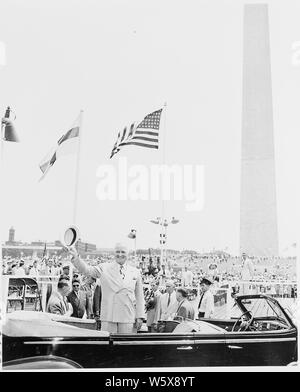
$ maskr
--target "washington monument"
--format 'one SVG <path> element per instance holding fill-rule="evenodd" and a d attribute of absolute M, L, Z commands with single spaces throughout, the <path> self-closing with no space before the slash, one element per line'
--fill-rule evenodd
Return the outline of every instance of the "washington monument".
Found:
<path fill-rule="evenodd" d="M 278 255 L 278 237 L 275 172 L 273 126 L 272 92 L 268 16 L 268 7 L 264 4 L 247 4 L 244 9 L 243 72 L 242 136 L 241 179 L 240 224 L 240 251 L 250 255 L 265 256 Z"/>

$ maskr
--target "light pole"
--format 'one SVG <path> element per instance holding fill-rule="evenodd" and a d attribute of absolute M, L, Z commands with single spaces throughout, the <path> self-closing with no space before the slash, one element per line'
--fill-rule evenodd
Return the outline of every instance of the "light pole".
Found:
<path fill-rule="evenodd" d="M 129 238 L 134 239 L 134 253 L 135 263 L 136 261 L 136 249 L 137 251 L 136 246 L 136 233 L 137 233 L 136 229 L 131 229 L 130 233 L 128 235 Z"/>
<path fill-rule="evenodd" d="M 161 227 L 160 239 L 161 251 L 161 260 L 162 266 L 167 259 L 167 251 L 166 247 L 167 239 L 167 227 L 171 224 L 176 224 L 180 221 L 174 217 L 173 216 L 170 220 L 160 217 L 158 217 L 155 219 L 150 220 L 151 223 L 160 225 Z M 169 268 L 170 270 L 170 266 L 169 264 Z"/>

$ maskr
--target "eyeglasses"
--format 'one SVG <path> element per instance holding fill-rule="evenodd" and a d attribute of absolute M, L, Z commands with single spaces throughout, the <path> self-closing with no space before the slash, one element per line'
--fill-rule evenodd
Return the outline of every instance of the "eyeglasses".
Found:
<path fill-rule="evenodd" d="M 79 287 L 81 285 L 75 284 L 77 285 L 73 285 L 73 287 Z"/>

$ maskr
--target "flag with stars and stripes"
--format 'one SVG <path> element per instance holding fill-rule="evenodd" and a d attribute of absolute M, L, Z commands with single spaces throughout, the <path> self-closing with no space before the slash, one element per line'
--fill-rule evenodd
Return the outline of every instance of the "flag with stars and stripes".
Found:
<path fill-rule="evenodd" d="M 162 109 L 156 111 L 149 114 L 139 123 L 132 123 L 129 127 L 125 127 L 122 132 L 119 132 L 117 140 L 112 150 L 110 158 L 111 158 L 117 153 L 118 153 L 123 146 L 133 145 L 147 148 L 158 149 L 159 145 L 159 132 Z"/>
<path fill-rule="evenodd" d="M 42 180 L 45 176 L 49 170 L 54 164 L 57 160 L 59 156 L 65 155 L 76 152 L 76 144 L 78 147 L 78 142 L 80 130 L 81 113 L 73 127 L 66 132 L 57 142 L 55 146 L 40 163 L 39 167 L 43 174 L 40 180 Z"/>

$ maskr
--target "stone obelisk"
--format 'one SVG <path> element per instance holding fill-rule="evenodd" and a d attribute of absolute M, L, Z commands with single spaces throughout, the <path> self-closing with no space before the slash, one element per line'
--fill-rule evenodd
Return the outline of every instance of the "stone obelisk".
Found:
<path fill-rule="evenodd" d="M 240 251 L 252 255 L 265 256 L 278 255 L 278 237 L 275 171 L 274 150 L 273 121 L 271 72 L 268 15 L 268 6 L 264 4 L 247 4 L 244 8 L 243 73 L 242 135 L 241 180 L 240 223 Z"/>

